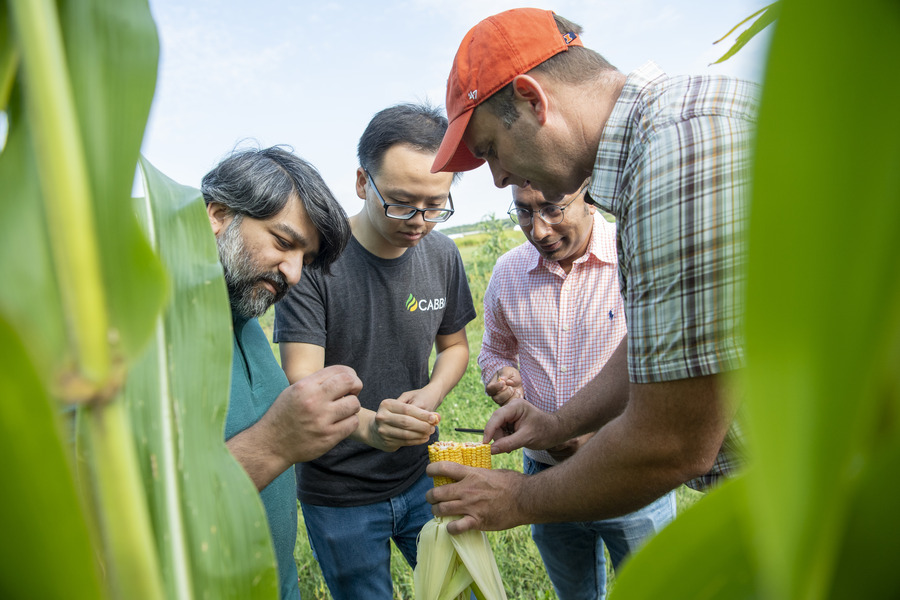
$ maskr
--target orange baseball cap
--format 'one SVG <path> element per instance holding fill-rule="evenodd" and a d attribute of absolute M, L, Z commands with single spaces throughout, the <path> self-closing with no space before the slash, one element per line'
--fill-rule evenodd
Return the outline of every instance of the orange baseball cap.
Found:
<path fill-rule="evenodd" d="M 575 32 L 560 34 L 552 11 L 530 8 L 520 8 L 506 11 L 485 19 L 472 28 L 464 38 L 456 55 L 448 78 L 446 98 L 446 107 L 449 123 L 431 170 L 436 173 L 440 171 L 457 172 L 471 170 L 483 164 L 484 160 L 475 157 L 461 141 L 475 107 L 508 84 L 518 75 L 525 73 L 554 55 L 567 50 L 571 46 L 584 46 Z"/>

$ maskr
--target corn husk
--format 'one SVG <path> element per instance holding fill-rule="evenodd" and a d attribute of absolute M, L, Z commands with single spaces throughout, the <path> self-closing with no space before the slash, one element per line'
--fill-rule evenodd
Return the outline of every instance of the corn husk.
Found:
<path fill-rule="evenodd" d="M 508 600 L 506 595 L 495 559 L 487 537 L 483 531 L 471 530 L 452 536 L 447 530 L 447 524 L 461 517 L 435 517 L 424 526 L 418 535 L 417 565 L 414 571 L 415 600 L 469 600 L 472 593 L 480 600 Z M 428 446 L 430 461 L 449 460 L 463 464 L 485 468 L 491 468 L 490 446 L 483 444 L 444 442 L 438 442 Z M 442 477 L 435 479 L 435 487 L 453 481 Z"/>
<path fill-rule="evenodd" d="M 424 526 L 419 535 L 417 565 L 414 571 L 415 600 L 468 600 L 471 592 L 480 600 L 507 600 L 499 571 L 487 537 L 483 531 L 471 530 L 452 536 L 447 530 L 447 524 L 460 517 L 435 517 Z"/>

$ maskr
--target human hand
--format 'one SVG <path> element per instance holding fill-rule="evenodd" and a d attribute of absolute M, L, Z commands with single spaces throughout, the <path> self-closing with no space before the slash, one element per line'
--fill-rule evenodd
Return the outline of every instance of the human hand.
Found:
<path fill-rule="evenodd" d="M 420 389 L 407 391 L 400 395 L 397 400 L 420 408 L 430 412 L 434 411 L 440 404 L 443 399 L 440 395 L 440 391 L 434 386 L 426 386 Z"/>
<path fill-rule="evenodd" d="M 542 411 L 523 399 L 515 398 L 495 411 L 486 424 L 483 443 L 488 443 L 493 439 L 492 454 L 512 451 L 524 447 L 538 450 L 555 446 L 566 439 L 564 432 L 560 432 L 560 423 L 555 413 L 547 413 Z"/>
<path fill-rule="evenodd" d="M 575 454 L 595 433 L 592 432 L 570 439 L 558 445 L 547 449 L 550 456 L 558 462 L 561 462 Z"/>
<path fill-rule="evenodd" d="M 517 398 L 524 398 L 524 390 L 520 373 L 516 368 L 509 366 L 505 366 L 498 370 L 493 377 L 485 386 L 485 391 L 498 405 L 503 406 L 512 399 Z"/>
<path fill-rule="evenodd" d="M 438 414 L 398 399 L 385 399 L 381 403 L 370 425 L 367 443 L 372 446 L 388 452 L 392 452 L 403 446 L 412 446 L 427 443 L 441 419 Z"/>
<path fill-rule="evenodd" d="M 356 396 L 362 388 L 362 382 L 351 367 L 334 365 L 320 370 L 296 382 L 281 393 L 260 421 L 267 430 L 266 437 L 273 453 L 279 455 L 290 464 L 312 460 L 319 457 L 355 431 L 358 426 L 359 401 Z"/>
<path fill-rule="evenodd" d="M 432 513 L 437 516 L 462 516 L 457 520 L 447 524 L 447 530 L 453 535 L 472 529 L 485 530 L 503 530 L 528 522 L 525 516 L 520 512 L 517 500 L 520 496 L 519 489 L 526 477 L 519 472 L 508 470 L 497 470 L 466 466 L 447 461 L 429 464 L 425 472 L 431 477 L 446 476 L 457 482 L 433 488 L 426 493 L 426 500 L 432 504 Z"/>

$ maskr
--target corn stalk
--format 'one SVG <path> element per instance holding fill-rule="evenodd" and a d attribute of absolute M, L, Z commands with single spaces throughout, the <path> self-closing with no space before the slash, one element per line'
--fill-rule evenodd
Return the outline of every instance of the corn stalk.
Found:
<path fill-rule="evenodd" d="M 143 133 L 152 98 L 158 59 L 158 39 L 146 0 L 0 0 L 0 105 L 9 128 L 0 155 L 0 267 L 8 284 L 0 287 L 0 340 L 5 354 L 0 369 L 0 452 L 10 460 L 4 477 L 9 491 L 0 520 L 7 541 L 0 555 L 0 595 L 13 597 L 122 598 L 277 598 L 274 563 L 264 512 L 254 487 L 226 449 L 222 440 L 228 396 L 230 346 L 227 301 L 211 234 L 196 189 L 189 192 L 191 210 L 159 209 L 174 218 L 158 221 L 145 209 L 144 222 L 154 225 L 172 264 L 200 265 L 199 272 L 177 271 L 174 286 L 140 227 L 130 196 Z M 182 292 L 200 288 L 210 292 L 187 298 L 207 319 L 180 319 Z M 167 195 L 163 176 L 149 176 L 159 199 L 183 200 L 183 196 Z M 79 453 L 76 461 L 71 407 L 79 406 Z M 200 246 L 172 246 L 171 238 L 199 241 Z"/>

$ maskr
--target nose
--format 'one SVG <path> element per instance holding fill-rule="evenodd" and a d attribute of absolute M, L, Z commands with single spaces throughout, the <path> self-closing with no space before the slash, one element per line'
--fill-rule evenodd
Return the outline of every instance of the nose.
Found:
<path fill-rule="evenodd" d="M 534 239 L 541 240 L 551 233 L 552 227 L 546 223 L 544 221 L 536 212 L 532 218 L 532 236 Z"/>
<path fill-rule="evenodd" d="M 424 225 L 428 223 L 425 220 L 424 213 L 420 211 L 416 211 L 413 216 L 408 219 L 409 222 L 418 224 L 420 223 Z"/>
<path fill-rule="evenodd" d="M 286 257 L 280 264 L 279 269 L 289 286 L 294 286 L 299 282 L 302 270 L 304 257 L 303 253 L 297 252 Z"/>
<path fill-rule="evenodd" d="M 489 167 L 491 171 L 493 178 L 496 187 L 501 188 L 507 187 L 510 183 L 510 174 L 501 168 L 492 161 L 488 161 Z"/>

